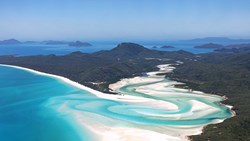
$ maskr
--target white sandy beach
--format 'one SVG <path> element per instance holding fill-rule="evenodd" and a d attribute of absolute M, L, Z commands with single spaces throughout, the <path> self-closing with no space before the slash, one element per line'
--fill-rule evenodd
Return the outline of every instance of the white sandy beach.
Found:
<path fill-rule="evenodd" d="M 202 92 L 198 91 L 192 91 L 185 89 L 175 88 L 174 85 L 180 84 L 184 84 L 179 82 L 173 81 L 165 82 L 161 82 L 161 80 L 164 80 L 164 75 L 160 76 L 156 74 L 163 73 L 171 73 L 175 68 L 176 67 L 172 67 L 169 63 L 164 65 L 158 65 L 159 71 L 149 72 L 146 74 L 150 76 L 148 77 L 138 77 L 121 79 L 120 81 L 110 85 L 110 89 L 114 90 L 115 92 L 119 92 L 119 88 L 129 85 L 133 84 L 148 83 L 152 83 L 150 84 L 144 85 L 134 88 L 136 92 L 138 92 L 146 94 L 160 97 L 169 96 L 169 97 L 178 95 L 180 97 L 184 97 L 188 95 L 189 96 L 197 97 L 207 99 L 213 101 L 220 101 L 224 98 L 216 95 L 206 94 Z M 196 119 L 201 118 L 207 115 L 215 113 L 219 111 L 217 108 L 195 100 L 189 100 L 188 102 L 191 106 L 192 107 L 188 112 L 184 113 L 171 115 L 172 114 L 160 115 L 156 115 L 154 116 L 170 117 L 173 119 Z M 208 124 L 206 124 L 195 127 L 187 127 L 187 129 L 179 130 L 176 129 L 172 132 L 176 132 L 179 133 L 179 138 L 182 140 L 187 140 L 186 136 L 201 134 L 203 128 Z M 225 121 L 223 120 L 215 120 L 209 124 L 214 124 L 219 123 Z M 183 64 L 183 62 L 177 62 L 176 66 L 177 65 Z M 230 108 L 231 110 L 232 106 L 226 106 Z M 178 105 L 174 105 L 176 106 L 178 110 Z M 234 116 L 234 112 L 232 112 L 233 114 Z M 164 104 L 163 102 L 162 107 Z"/>
<path fill-rule="evenodd" d="M 72 113 L 72 117 L 77 122 L 86 128 L 90 130 L 96 135 L 98 139 L 105 141 L 116 140 L 127 141 L 132 140 L 143 141 L 160 140 L 175 141 L 188 140 L 187 136 L 199 134 L 201 133 L 203 128 L 206 124 L 198 126 L 190 126 L 166 127 L 161 127 L 166 131 L 156 132 L 160 129 L 150 130 L 140 128 L 130 127 L 116 127 L 108 126 L 96 120 L 93 121 L 92 119 L 97 117 L 91 114 L 75 111 Z M 0 65 L 3 66 L 11 67 L 28 71 L 37 74 L 51 77 L 62 81 L 73 86 L 89 92 L 101 98 L 124 102 L 127 103 L 134 103 L 134 104 L 157 109 L 163 109 L 167 111 L 179 111 L 179 106 L 173 103 L 164 101 L 141 97 L 129 95 L 115 95 L 105 94 L 82 85 L 78 83 L 61 76 L 53 75 L 22 67 L 9 65 Z M 156 82 L 164 79 L 164 76 L 157 76 L 156 73 L 168 73 L 172 72 L 174 68 L 169 64 L 164 65 L 160 65 L 157 67 L 161 70 L 157 71 L 148 73 L 149 77 L 148 78 L 138 77 L 126 79 L 123 79 L 115 84 L 111 84 L 110 87 L 112 90 L 116 91 L 120 88 L 129 84 L 136 84 L 141 83 Z M 190 100 L 189 103 L 192 107 L 191 110 L 185 113 L 177 114 L 173 115 L 169 114 L 160 115 L 154 114 L 152 116 L 160 117 L 164 117 L 176 119 L 181 119 L 198 118 L 210 113 L 216 112 L 215 108 L 200 102 L 194 100 Z M 169 92 L 160 91 L 166 88 L 167 85 L 172 86 L 178 82 L 171 81 L 168 83 L 164 82 L 155 84 L 138 87 L 136 91 L 148 94 L 165 95 L 169 94 Z M 67 103 L 65 103 L 59 107 L 58 110 L 67 110 Z M 196 92 L 193 94 L 198 94 L 202 97 L 208 97 L 201 92 Z M 100 117 L 100 120 L 105 118 L 105 119 L 115 123 L 111 118 Z M 212 123 L 222 122 L 224 120 L 217 120 Z M 181 89 L 177 89 L 181 91 L 186 92 L 188 90 Z M 140 112 L 145 115 L 149 114 L 151 113 Z M 212 98 L 218 99 L 218 96 Z"/>

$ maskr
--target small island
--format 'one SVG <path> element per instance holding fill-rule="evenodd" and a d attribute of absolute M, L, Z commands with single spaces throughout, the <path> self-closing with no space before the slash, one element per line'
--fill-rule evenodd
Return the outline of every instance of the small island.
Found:
<path fill-rule="evenodd" d="M 6 40 L 0 41 L 0 45 L 14 45 L 21 44 L 21 42 L 15 39 L 10 39 Z"/>
<path fill-rule="evenodd" d="M 200 45 L 198 46 L 193 47 L 195 48 L 208 49 L 213 49 L 224 48 L 224 46 L 219 44 L 209 43 L 207 44 Z"/>
<path fill-rule="evenodd" d="M 166 45 L 165 45 L 160 48 L 165 49 L 176 48 L 174 46 Z"/>
<path fill-rule="evenodd" d="M 44 44 L 49 45 L 66 45 L 74 47 L 85 47 L 92 46 L 90 43 L 78 41 L 73 41 L 75 42 L 71 41 L 73 42 L 61 41 L 49 40 L 47 41 L 43 41 Z"/>
<path fill-rule="evenodd" d="M 78 47 L 86 47 L 93 46 L 91 44 L 86 42 L 77 41 L 75 42 L 71 42 L 67 45 L 69 46 Z"/>

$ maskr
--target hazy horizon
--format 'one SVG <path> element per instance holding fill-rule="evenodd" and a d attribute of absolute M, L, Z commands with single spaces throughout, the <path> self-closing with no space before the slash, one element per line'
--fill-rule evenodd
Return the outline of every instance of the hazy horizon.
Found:
<path fill-rule="evenodd" d="M 202 1 L 198 0 L 170 1 L 160 0 L 156 1 L 146 0 L 141 0 L 135 1 L 129 0 L 123 1 L 109 0 L 105 1 L 97 0 L 90 1 L 82 0 L 74 0 L 70 1 L 62 0 L 45 0 L 41 1 L 23 0 L 0 0 L 0 16 L 2 20 L 0 24 L 0 40 L 13 38 L 24 41 L 29 40 L 79 40 L 88 41 L 99 40 L 103 41 L 112 40 L 119 41 L 123 40 L 128 41 L 132 40 L 136 41 L 141 40 L 178 40 L 198 38 L 209 37 L 249 38 L 250 38 L 250 20 L 249 16 L 250 12 L 250 1 L 246 0 L 237 1 L 233 0 L 219 0 Z"/>
<path fill-rule="evenodd" d="M 218 38 L 222 38 L 234 40 L 250 40 L 250 37 L 240 38 L 222 37 L 194 37 L 194 38 L 176 39 L 171 39 L 173 40 L 167 39 L 161 39 L 157 40 L 157 39 L 152 40 L 146 39 L 142 40 L 134 39 L 113 39 L 115 40 L 107 39 L 101 39 L 97 40 L 93 39 L 92 40 L 76 39 L 44 39 L 34 40 L 28 39 L 20 40 L 17 38 L 0 38 L 0 41 L 9 40 L 13 39 L 17 40 L 21 42 L 27 42 L 31 41 L 38 42 L 55 41 L 59 41 L 72 42 L 76 41 L 91 42 L 98 42 L 102 43 L 108 42 L 113 43 L 130 42 L 146 42 L 144 43 L 151 42 L 174 42 L 187 41 L 201 39 Z"/>

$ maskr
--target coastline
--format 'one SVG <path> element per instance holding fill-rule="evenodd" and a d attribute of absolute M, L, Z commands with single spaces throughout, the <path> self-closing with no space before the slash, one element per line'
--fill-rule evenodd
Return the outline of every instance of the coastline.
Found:
<path fill-rule="evenodd" d="M 140 77 L 136 77 L 132 78 L 128 78 L 120 79 L 121 80 L 113 84 L 110 84 L 109 88 L 113 90 L 114 92 L 118 92 L 118 89 L 129 84 L 131 84 L 142 83 Z M 147 75 L 152 76 L 156 78 L 164 78 L 165 76 L 166 75 L 162 75 L 160 76 L 156 74 L 167 73 L 172 73 L 175 68 L 176 67 L 172 67 L 171 64 L 167 64 L 165 65 L 158 65 L 159 71 L 149 72 L 148 71 Z M 231 114 L 231 117 L 229 118 L 236 116 L 236 112 L 232 110 L 233 106 L 224 104 L 222 102 L 228 98 L 213 94 L 208 94 L 201 91 L 192 90 L 195 94 L 205 96 L 213 96 L 221 99 L 217 102 L 220 105 L 228 108 Z M 188 135 L 185 136 L 185 139 L 191 140 L 190 139 L 189 137 L 195 135 L 200 135 L 202 134 L 205 127 L 209 125 L 221 123 L 225 120 L 228 118 L 224 119 L 216 120 L 208 124 L 203 126 L 200 130 L 195 133 Z M 142 92 L 144 93 L 148 91 L 137 90 L 141 88 L 137 88 L 136 92 Z M 185 83 L 178 82 L 176 81 L 172 81 L 175 82 L 173 85 L 177 85 L 178 83 L 185 84 Z M 178 63 L 174 65 L 180 65 L 184 63 L 182 62 L 176 62 Z M 199 104 L 197 104 L 197 102 L 195 107 L 199 107 L 203 105 Z M 149 82 L 156 81 L 153 77 L 151 81 L 150 79 Z M 157 87 L 159 90 L 159 87 L 164 87 L 160 85 L 158 85 Z M 184 91 L 187 89 L 177 88 Z M 207 108 L 204 108 L 200 110 L 204 110 Z M 194 103 L 191 105 L 195 105 Z M 146 80 L 142 81 L 145 82 L 145 81 Z M 153 87 L 152 85 L 151 87 Z"/>
<path fill-rule="evenodd" d="M 126 136 L 126 138 L 131 139 L 136 138 L 140 141 L 145 141 L 145 136 L 147 136 L 150 141 L 152 141 L 155 139 L 181 141 L 183 141 L 178 139 L 180 138 L 175 137 L 165 134 L 163 134 L 145 129 L 145 130 L 140 129 L 131 127 L 123 128 L 118 129 L 120 130 L 116 130 L 116 128 L 112 127 L 106 127 L 103 125 L 101 126 L 95 123 L 95 121 L 91 121 L 90 124 L 94 125 L 95 127 L 90 126 L 85 124 L 87 120 L 88 122 L 92 119 L 88 120 L 85 119 L 91 118 L 91 115 L 85 117 L 81 115 L 82 114 L 77 112 L 75 113 L 71 113 L 73 114 L 72 119 L 74 119 L 74 121 L 70 121 L 75 124 L 79 124 L 79 123 L 86 128 L 93 132 L 93 134 L 99 135 L 99 140 L 108 141 L 114 139 L 114 138 L 120 140 Z M 68 84 L 81 89 L 89 92 L 93 94 L 98 97 L 106 99 L 125 102 L 132 103 L 156 103 L 159 101 L 134 96 L 124 95 L 119 95 L 105 94 L 82 85 L 67 78 L 60 76 L 46 73 L 23 67 L 17 66 L 12 65 L 0 64 L 0 66 L 3 66 L 15 68 L 23 70 L 40 75 L 42 75 L 54 78 L 62 81 Z M 161 107 L 166 103 L 162 103 L 157 106 Z M 106 131 L 102 129 L 112 130 L 110 131 Z M 137 135 L 137 131 L 138 132 L 140 136 Z"/>
<path fill-rule="evenodd" d="M 24 70 L 37 74 L 51 77 L 62 81 L 68 84 L 78 88 L 89 92 L 97 96 L 98 97 L 113 100 L 126 102 L 139 103 L 137 102 L 146 104 L 149 103 L 153 103 L 155 104 L 161 101 L 156 100 L 153 100 L 148 98 L 144 98 L 135 96 L 127 95 L 112 95 L 101 92 L 98 91 L 87 87 L 71 80 L 67 78 L 61 76 L 45 73 L 31 69 L 17 66 L 10 65 L 0 64 L 0 66 L 4 66 L 11 67 Z M 153 105 L 156 106 L 158 108 L 162 108 L 167 110 L 171 109 L 175 111 L 176 107 L 170 105 L 165 102 L 161 103 L 157 105 Z M 167 71 L 167 72 L 171 72 L 174 68 L 172 70 L 163 65 L 162 65 L 160 69 L 160 71 L 157 71 L 153 73 L 152 74 L 156 76 L 156 73 Z M 202 128 L 195 132 L 197 133 L 193 134 L 191 135 L 196 135 L 201 134 L 205 126 L 202 127 Z M 143 131 L 140 131 L 142 135 L 144 132 L 144 136 L 150 132 L 147 130 Z M 182 139 L 188 139 L 188 136 L 184 135 L 180 135 Z M 219 123 L 224 121 L 225 120 L 221 120 L 210 124 L 214 124 Z M 154 136 L 154 138 L 157 138 L 159 134 L 153 134 L 152 132 L 152 136 Z M 134 131 L 134 133 L 139 132 L 136 128 L 130 130 Z M 127 130 L 128 129 L 121 129 L 120 133 L 121 132 L 123 132 Z M 197 90 L 197 93 L 203 94 L 203 92 L 198 92 Z M 231 110 L 232 106 L 226 105 L 224 105 L 230 107 Z M 112 139 L 112 137 L 110 137 L 106 140 L 111 139 Z M 102 133 L 97 133 L 103 135 L 105 135 Z M 183 129 L 183 132 L 185 132 L 185 129 Z M 165 134 L 163 135 L 167 136 L 169 135 Z M 113 137 L 116 136 L 118 135 L 113 135 Z M 171 64 L 167 64 L 168 66 Z M 92 128 L 92 132 L 94 129 Z M 234 113 L 233 116 L 235 116 Z M 112 130 L 115 131 L 115 129 Z M 91 128 L 91 127 L 87 127 L 90 128 Z"/>

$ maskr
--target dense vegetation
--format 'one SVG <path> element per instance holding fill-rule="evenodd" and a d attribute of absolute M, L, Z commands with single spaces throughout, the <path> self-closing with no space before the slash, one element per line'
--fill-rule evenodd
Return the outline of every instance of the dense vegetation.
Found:
<path fill-rule="evenodd" d="M 228 99 L 222 103 L 228 104 L 234 106 L 233 109 L 236 113 L 238 115 L 232 118 L 228 119 L 222 123 L 214 125 L 210 125 L 205 128 L 201 136 L 192 136 L 191 139 L 195 141 L 203 141 L 207 140 L 214 141 L 250 141 L 250 52 L 246 52 L 236 51 L 239 53 L 211 53 L 197 56 L 195 61 L 190 61 L 178 67 L 170 77 L 173 79 L 184 82 L 192 89 L 199 90 L 223 96 L 223 95 L 227 95 Z"/>
<path fill-rule="evenodd" d="M 168 77 L 179 81 L 186 82 L 187 86 L 193 89 L 220 95 L 225 95 L 229 98 L 224 103 L 234 106 L 233 110 L 236 111 L 237 116 L 226 120 L 222 123 L 214 125 L 210 125 L 205 128 L 202 135 L 189 137 L 196 141 L 202 141 L 206 140 L 215 141 L 250 141 L 250 48 L 237 48 L 218 50 L 218 52 L 196 55 L 183 51 L 165 52 L 150 50 L 136 44 L 128 43 L 122 43 L 112 50 L 106 51 L 102 51 L 91 54 L 87 54 L 79 52 L 75 52 L 68 55 L 62 56 L 49 55 L 47 56 L 28 56 L 24 57 L 6 56 L 0 57 L 0 63 L 5 64 L 17 65 L 41 71 L 64 76 L 80 83 L 99 90 L 107 92 L 107 88 L 108 84 L 117 81 L 122 78 L 135 76 L 142 74 L 140 73 L 154 70 L 156 65 L 167 63 L 173 63 L 177 61 L 181 61 L 185 63 L 177 67 L 173 74 L 169 74 Z M 105 82 L 96 85 L 89 82 L 96 82 L 94 83 Z"/>
<path fill-rule="evenodd" d="M 128 43 L 122 43 L 115 48 L 111 50 L 107 51 L 102 51 L 91 54 L 89 54 L 78 52 L 74 52 L 70 54 L 64 56 L 46 55 L 17 57 L 13 56 L 4 56 L 0 57 L 0 63 L 4 64 L 8 64 L 20 66 L 30 68 L 44 72 L 63 76 L 80 83 L 99 90 L 102 91 L 108 92 L 107 87 L 109 83 L 115 82 L 122 78 L 131 77 L 135 75 L 141 75 L 142 72 L 147 72 L 156 69 L 156 65 L 164 63 L 169 63 L 173 62 L 177 58 L 192 58 L 193 54 L 183 51 L 171 52 L 167 52 L 155 51 L 147 49 L 142 46 L 136 44 Z M 90 83 L 92 82 L 96 84 Z"/>

